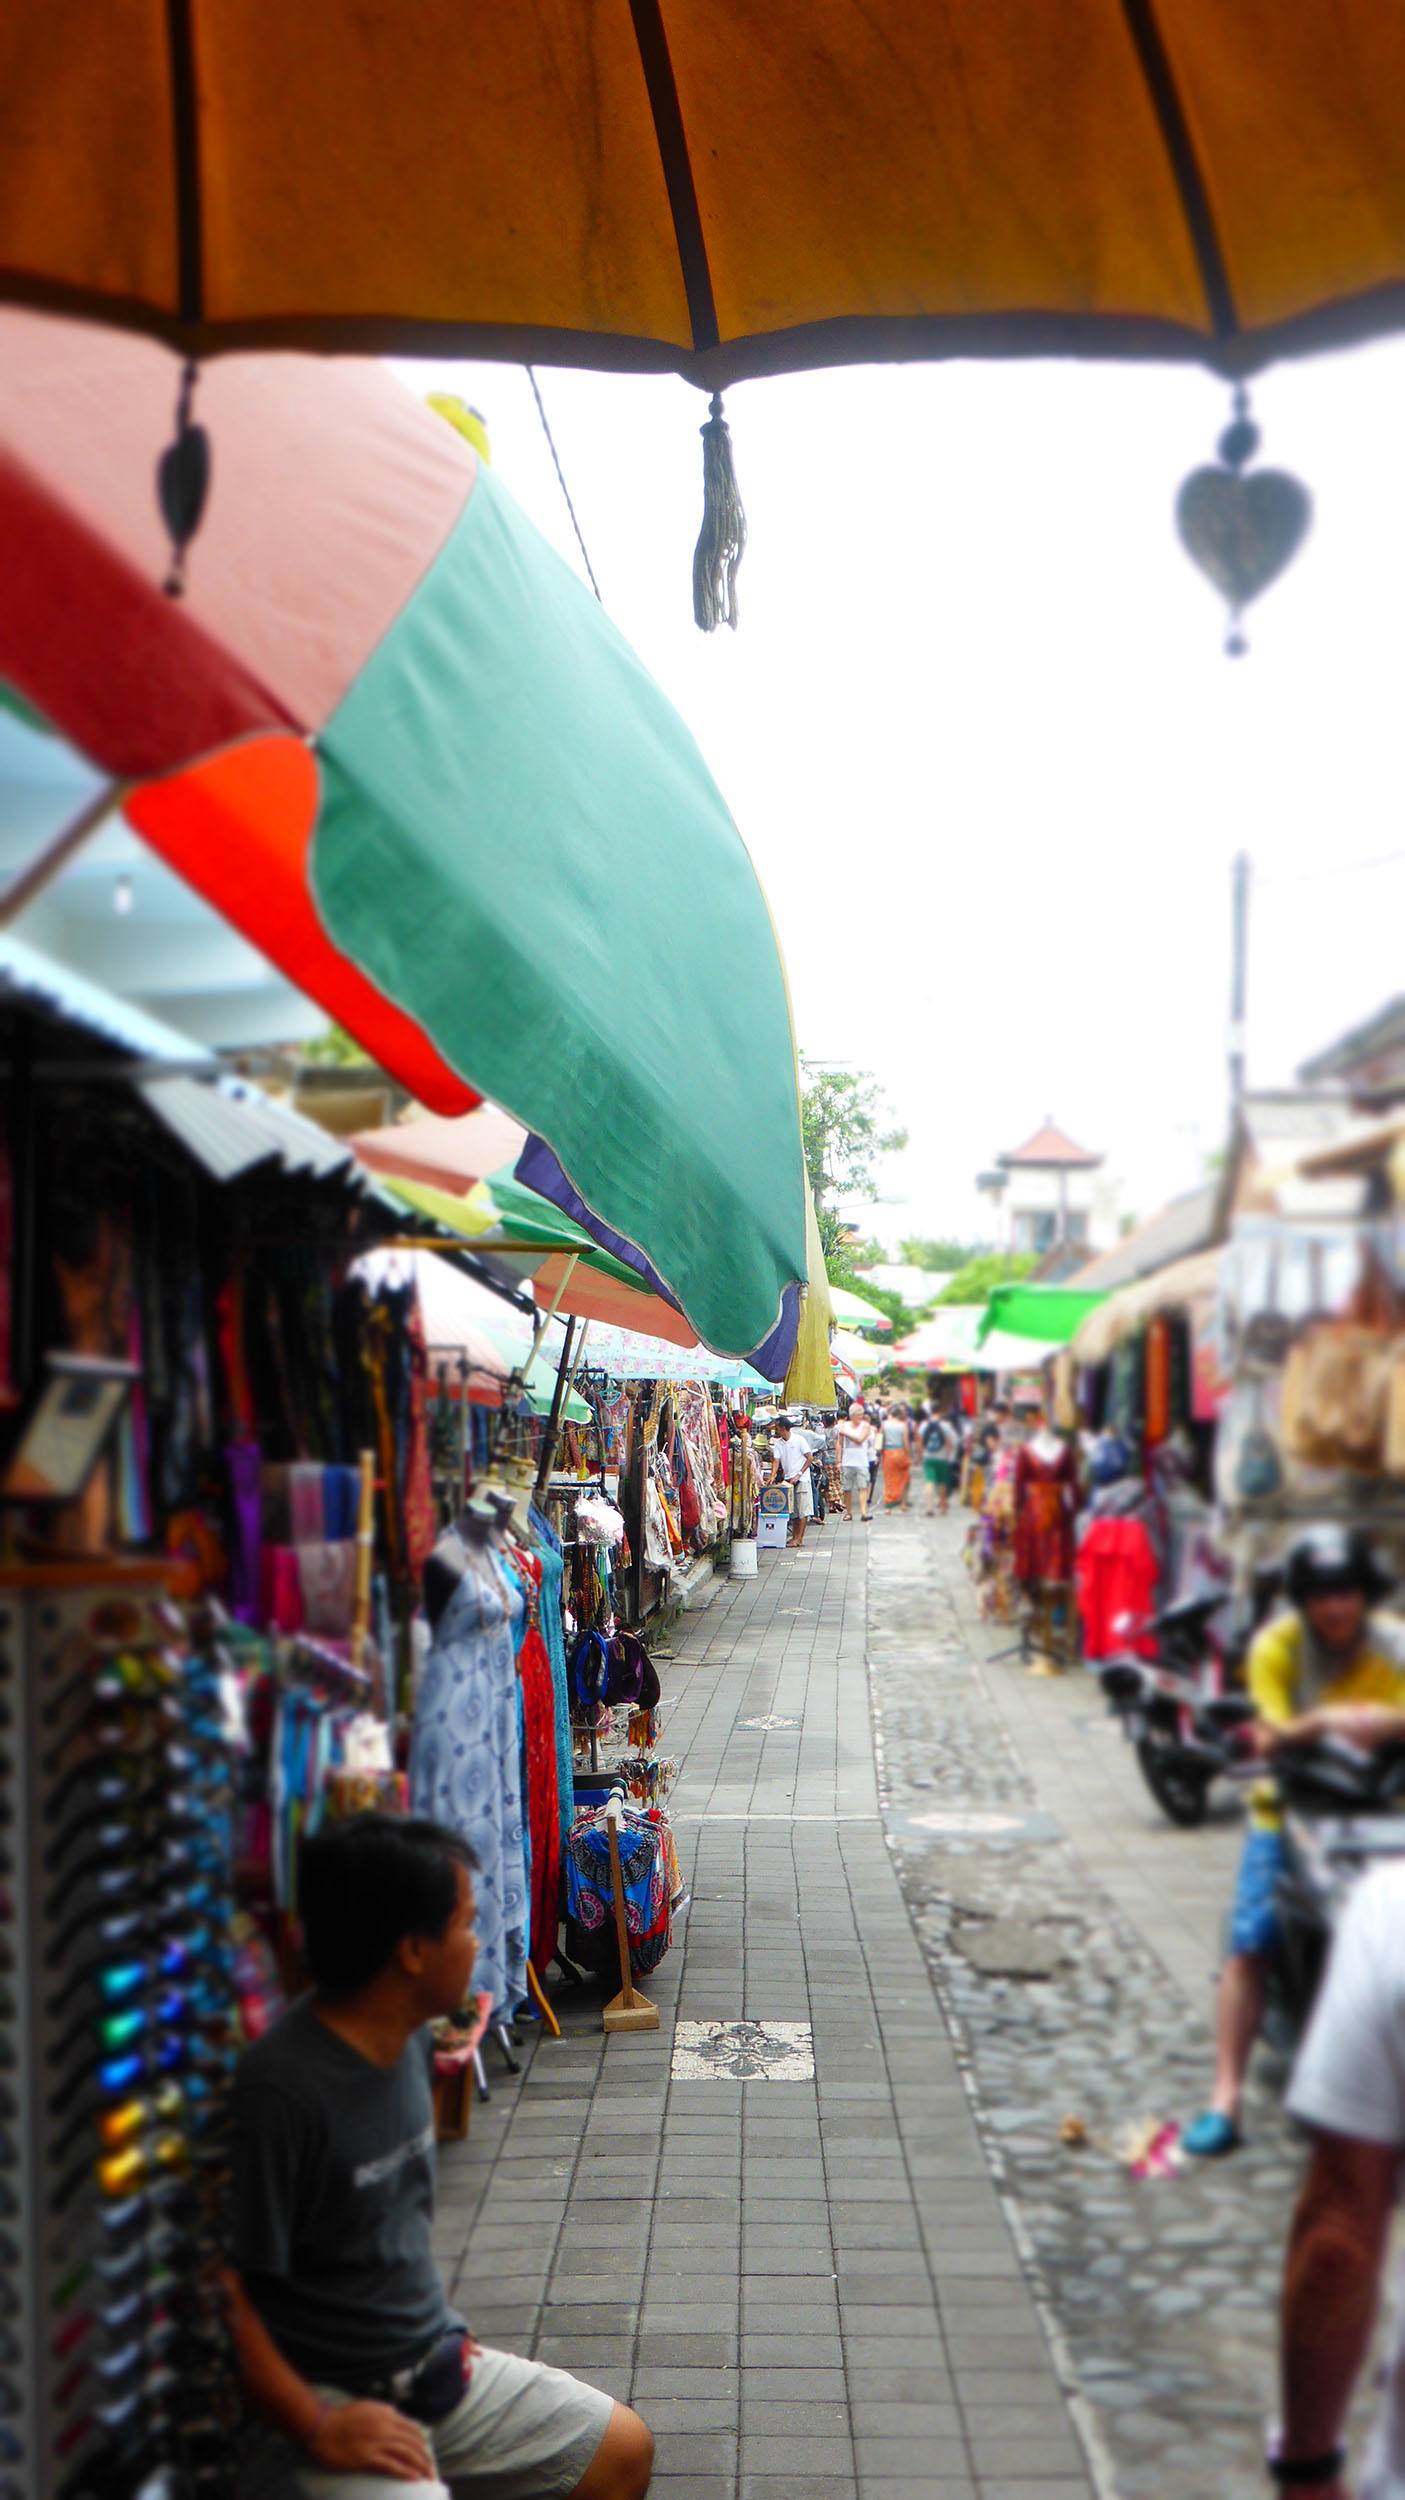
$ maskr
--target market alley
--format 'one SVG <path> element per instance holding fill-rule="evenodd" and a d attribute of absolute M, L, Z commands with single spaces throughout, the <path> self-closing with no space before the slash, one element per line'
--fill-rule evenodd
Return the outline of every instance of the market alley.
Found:
<path fill-rule="evenodd" d="M 475 2109 L 468 2146 L 442 2154 L 440 2249 L 478 2332 L 564 2363 L 638 2403 L 658 2432 L 658 2470 L 671 2500 L 805 2492 L 823 2500 L 1083 2500 L 1090 2472 L 1049 2339 L 982 2147 L 950 2034 L 933 1995 L 880 1822 L 865 1657 L 866 1558 L 892 1531 L 833 1524 L 796 1556 L 765 1557 L 759 1580 L 726 1583 L 710 1607 L 679 1624 L 663 1667 L 668 1747 L 680 1760 L 674 1822 L 693 1902 L 674 1951 L 648 1984 L 664 2015 L 658 2034 L 601 2039 L 598 1995 L 565 2014 L 567 2039 L 540 2042 L 520 2090 L 494 2076 L 492 2104 Z M 715 2026 L 760 2024 L 765 2038 L 739 2043 L 754 2079 L 736 2080 L 737 2044 Z"/>

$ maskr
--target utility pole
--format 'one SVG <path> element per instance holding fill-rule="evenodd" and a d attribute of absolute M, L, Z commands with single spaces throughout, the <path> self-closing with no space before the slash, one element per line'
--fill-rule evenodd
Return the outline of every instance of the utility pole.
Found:
<path fill-rule="evenodd" d="M 1241 851 L 1235 855 L 1232 865 L 1232 949 L 1230 1019 L 1228 1042 L 1229 1105 L 1231 1141 L 1235 1135 L 1245 1087 L 1246 1065 L 1247 955 L 1251 862 L 1248 853 Z"/>

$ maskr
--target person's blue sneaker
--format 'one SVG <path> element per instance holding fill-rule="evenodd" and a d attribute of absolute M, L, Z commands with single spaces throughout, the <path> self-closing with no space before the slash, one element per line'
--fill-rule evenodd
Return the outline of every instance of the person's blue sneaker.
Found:
<path fill-rule="evenodd" d="M 1219 2111 L 1207 2110 L 1199 2114 L 1183 2132 L 1181 2141 L 1184 2151 L 1191 2155 L 1210 2158 L 1225 2156 L 1239 2147 L 1241 2136 L 1235 2121 Z"/>

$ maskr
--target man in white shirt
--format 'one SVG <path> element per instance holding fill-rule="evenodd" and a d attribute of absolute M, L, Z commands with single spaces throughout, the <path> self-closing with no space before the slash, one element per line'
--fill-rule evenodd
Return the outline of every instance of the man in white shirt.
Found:
<path fill-rule="evenodd" d="M 1368 1876 L 1353 1894 L 1340 1923 L 1325 1981 L 1294 2074 L 1288 2100 L 1290 2113 L 1314 2131 L 1313 2153 L 1291 2228 L 1286 2259 L 1281 2338 L 1282 2428 L 1269 2472 L 1281 2485 L 1308 2488 L 1317 2500 L 1347 2500 L 1344 2427 L 1352 2394 L 1371 2341 L 1405 2141 L 1405 1863 L 1395 1863 Z M 1356 2489 L 1359 2500 L 1405 2500 L 1405 2308 L 1403 2301 L 1391 2338 L 1380 2407 Z"/>
<path fill-rule="evenodd" d="M 773 1427 L 773 1468 L 770 1482 L 774 1485 L 782 1481 L 792 1488 L 792 1530 L 789 1540 L 797 1550 L 803 1546 L 807 1526 L 814 1513 L 810 1465 L 811 1450 L 808 1436 L 794 1430 L 788 1417 L 779 1415 Z"/>

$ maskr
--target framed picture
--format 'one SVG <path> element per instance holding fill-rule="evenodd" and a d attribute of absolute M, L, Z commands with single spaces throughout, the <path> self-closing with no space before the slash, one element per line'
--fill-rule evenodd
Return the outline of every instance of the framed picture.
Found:
<path fill-rule="evenodd" d="M 65 1504 L 80 1497 L 141 1374 L 139 1367 L 116 1360 L 53 1351 L 46 1356 L 47 1376 L 18 1442 L 0 1474 L 0 1501 L 9 1504 Z"/>

